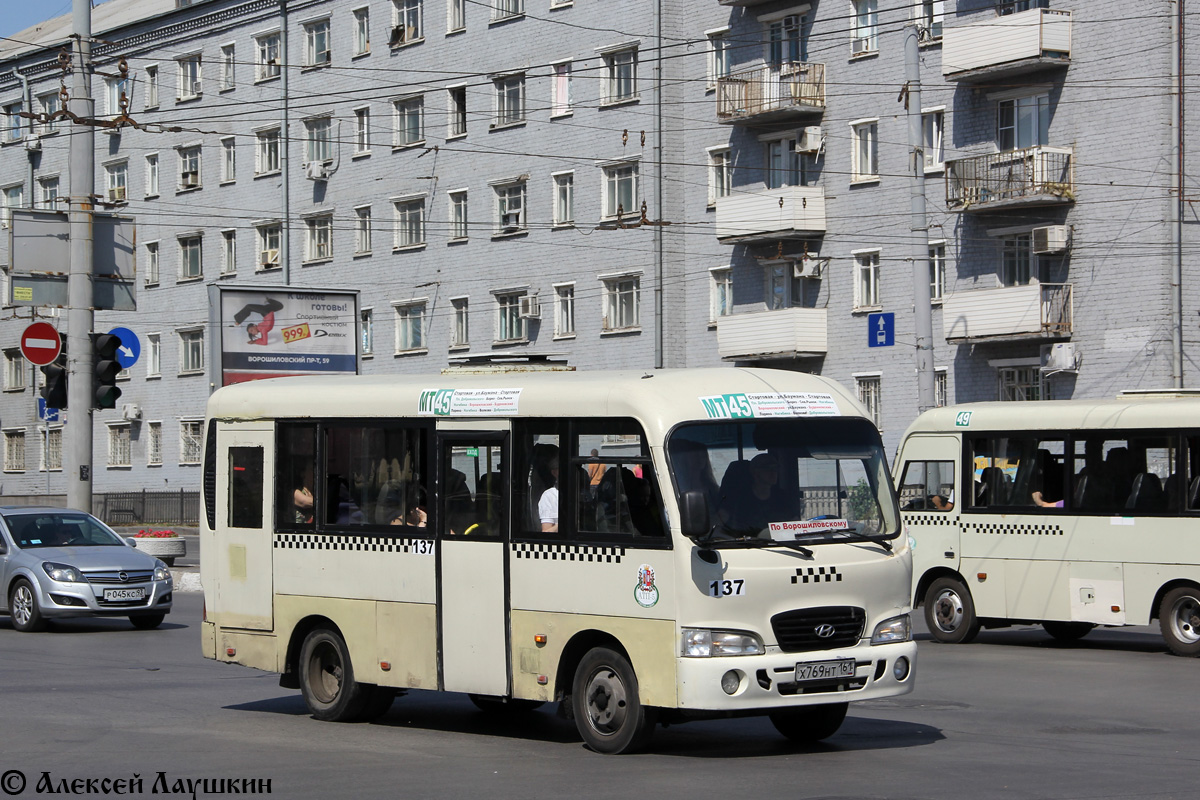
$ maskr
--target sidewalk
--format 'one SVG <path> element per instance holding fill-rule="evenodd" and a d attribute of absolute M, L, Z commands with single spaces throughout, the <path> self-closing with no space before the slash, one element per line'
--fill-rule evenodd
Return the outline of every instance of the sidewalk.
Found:
<path fill-rule="evenodd" d="M 171 570 L 174 586 L 173 592 L 202 592 L 199 568 L 199 542 L 197 529 L 174 526 L 144 526 L 121 526 L 112 528 L 121 536 L 130 537 L 142 530 L 155 530 L 169 528 L 177 533 L 185 541 L 186 555 L 176 558 Z"/>

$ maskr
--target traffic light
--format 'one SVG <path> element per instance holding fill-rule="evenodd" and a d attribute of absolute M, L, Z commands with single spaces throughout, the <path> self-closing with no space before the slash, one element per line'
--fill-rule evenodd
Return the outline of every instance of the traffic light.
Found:
<path fill-rule="evenodd" d="M 65 353 L 60 353 L 59 357 L 53 363 L 41 366 L 40 370 L 44 376 L 39 394 L 45 401 L 47 408 L 66 409 L 68 400 L 67 385 L 67 374 Z"/>
<path fill-rule="evenodd" d="M 112 409 L 123 392 L 115 385 L 116 378 L 123 368 L 117 360 L 117 353 L 122 343 L 120 337 L 106 333 L 104 334 L 93 334 L 94 374 L 93 408 Z"/>

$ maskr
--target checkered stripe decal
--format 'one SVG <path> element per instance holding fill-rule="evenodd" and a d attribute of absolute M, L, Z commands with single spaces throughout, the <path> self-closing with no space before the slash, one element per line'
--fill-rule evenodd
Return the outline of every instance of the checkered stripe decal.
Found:
<path fill-rule="evenodd" d="M 1062 528 L 1054 524 L 1017 524 L 979 523 L 961 522 L 963 533 L 970 532 L 983 534 L 1004 535 L 1060 536 L 1064 535 Z"/>
<path fill-rule="evenodd" d="M 511 547 L 516 558 L 606 563 L 621 563 L 626 548 L 559 544 L 515 543 Z"/>
<path fill-rule="evenodd" d="M 821 567 L 802 567 L 796 569 L 796 573 L 791 579 L 792 584 L 803 583 L 801 584 L 817 583 L 842 582 L 843 574 L 838 572 L 836 567 Z"/>
<path fill-rule="evenodd" d="M 428 540 L 393 538 L 384 538 L 376 536 L 370 536 L 335 534 L 275 534 L 274 539 L 274 547 L 278 549 L 383 552 L 417 552 L 415 543 L 419 541 L 424 542 L 423 552 L 430 552 L 432 543 Z"/>
<path fill-rule="evenodd" d="M 904 513 L 904 518 L 907 523 L 911 525 L 936 526 L 947 526 L 955 524 L 955 520 L 947 513 L 925 514 Z"/>

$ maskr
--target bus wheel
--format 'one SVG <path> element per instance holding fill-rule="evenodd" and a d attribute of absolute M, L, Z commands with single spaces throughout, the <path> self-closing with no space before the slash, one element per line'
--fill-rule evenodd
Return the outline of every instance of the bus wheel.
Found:
<path fill-rule="evenodd" d="M 356 682 L 347 646 L 339 633 L 327 628 L 317 628 L 309 633 L 303 643 L 300 654 L 299 675 L 302 695 L 313 717 L 326 721 L 351 721 L 357 719 L 364 710 L 370 698 L 368 688 Z"/>
<path fill-rule="evenodd" d="M 501 715 L 517 715 L 530 712 L 544 705 L 543 701 L 530 700 L 526 699 L 506 698 L 475 694 L 467 695 L 471 701 L 479 710 L 490 714 Z"/>
<path fill-rule="evenodd" d="M 943 577 L 934 581 L 927 591 L 925 598 L 925 618 L 930 632 L 935 640 L 945 643 L 966 643 L 972 641 L 980 631 L 980 622 L 975 613 L 972 599 L 968 590 L 961 582 L 953 578 Z"/>
<path fill-rule="evenodd" d="M 814 743 L 832 736 L 839 729 L 847 714 L 848 703 L 838 703 L 805 707 L 772 712 L 769 716 L 772 723 L 781 734 L 790 740 L 800 743 Z"/>
<path fill-rule="evenodd" d="M 624 656 L 608 648 L 595 648 L 588 652 L 577 668 L 573 684 L 572 704 L 577 727 L 585 743 L 593 750 L 607 754 L 618 754 L 636 751 L 647 743 L 653 734 L 658 710 L 643 706 L 640 700 L 637 680 L 631 665 Z"/>
<path fill-rule="evenodd" d="M 1200 656 L 1200 591 L 1192 587 L 1181 587 L 1168 592 L 1163 599 L 1159 609 L 1159 618 L 1162 635 L 1171 651 L 1180 656 L 1195 657 Z"/>
<path fill-rule="evenodd" d="M 384 686 L 370 686 L 364 685 L 363 689 L 367 697 L 362 710 L 355 718 L 359 721 L 368 722 L 373 721 L 383 716 L 391 707 L 397 695 L 396 688 Z"/>
<path fill-rule="evenodd" d="M 1080 622 L 1044 621 L 1042 625 L 1045 631 L 1056 640 L 1063 642 L 1068 642 L 1080 640 L 1096 627 L 1093 623 Z"/>

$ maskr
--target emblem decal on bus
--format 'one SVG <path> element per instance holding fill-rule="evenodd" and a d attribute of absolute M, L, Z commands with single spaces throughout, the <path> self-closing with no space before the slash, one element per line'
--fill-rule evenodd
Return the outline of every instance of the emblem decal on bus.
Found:
<path fill-rule="evenodd" d="M 483 416 L 516 414 L 518 410 L 518 403 L 522 388 L 497 388 L 495 389 L 428 389 L 422 391 L 419 399 L 418 416 Z"/>
<path fill-rule="evenodd" d="M 970 423 L 972 412 L 970 411 L 961 411 L 956 414 L 955 421 L 955 427 L 968 427 Z"/>
<path fill-rule="evenodd" d="M 643 564 L 639 567 L 638 576 L 638 582 L 634 591 L 634 598 L 639 605 L 645 608 L 653 607 L 659 600 L 659 589 L 654 585 L 655 571 L 650 565 Z"/>
<path fill-rule="evenodd" d="M 840 412 L 831 394 L 811 393 L 769 393 L 739 393 L 718 395 L 699 398 L 709 419 L 741 419 L 773 417 L 839 416 Z"/>

